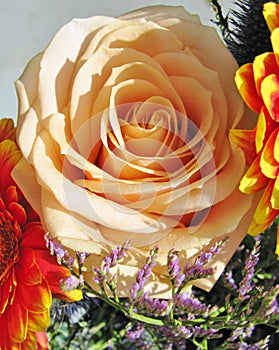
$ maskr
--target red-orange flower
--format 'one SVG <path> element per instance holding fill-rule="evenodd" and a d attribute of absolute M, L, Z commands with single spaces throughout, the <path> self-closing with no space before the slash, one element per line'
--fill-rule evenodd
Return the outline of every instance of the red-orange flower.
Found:
<path fill-rule="evenodd" d="M 254 130 L 231 130 L 231 138 L 246 152 L 246 159 L 249 167 L 240 184 L 240 190 L 245 193 L 251 193 L 264 190 L 262 197 L 255 212 L 253 220 L 247 232 L 253 235 L 257 235 L 269 227 L 279 213 L 279 5 L 272 3 L 265 3 L 263 12 L 268 26 L 271 31 L 271 40 L 274 52 L 267 52 L 260 55 L 255 58 L 253 63 L 246 64 L 239 68 L 236 74 L 235 80 L 240 93 L 247 104 L 250 108 L 259 114 L 258 122 Z M 276 253 L 279 255 L 279 232 L 278 234 Z"/>
<path fill-rule="evenodd" d="M 37 215 L 27 202 L 11 177 L 11 171 L 22 156 L 15 142 L 15 132 L 12 119 L 1 119 L 0 124 L 0 246 L 0 350 L 33 349 L 48 349 L 48 342 L 44 332 L 49 323 L 49 311 L 52 300 L 52 295 L 69 301 L 80 299 L 81 295 L 80 291 L 68 293 L 61 291 L 59 283 L 60 279 L 65 278 L 70 274 L 67 269 L 58 265 L 55 258 L 51 256 L 46 247 L 44 239 L 44 232 Z"/>

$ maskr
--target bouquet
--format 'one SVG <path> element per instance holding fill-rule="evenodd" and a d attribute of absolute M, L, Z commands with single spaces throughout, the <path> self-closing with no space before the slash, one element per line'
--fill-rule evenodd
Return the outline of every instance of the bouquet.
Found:
<path fill-rule="evenodd" d="M 252 1 L 237 1 L 238 8 L 224 17 L 219 1 L 210 1 L 215 14 L 215 27 L 203 25 L 197 15 L 190 14 L 181 6 L 156 5 L 135 10 L 115 18 L 99 16 L 73 20 L 60 29 L 43 52 L 32 58 L 17 81 L 18 113 L 16 124 L 9 118 L 0 119 L 1 207 L 0 326 L 0 349 L 222 349 L 276 349 L 279 314 L 277 301 L 279 290 L 276 234 L 279 205 L 279 109 L 278 105 L 279 87 L 278 51 L 279 47 L 279 6 L 276 2 Z M 255 21 L 258 29 L 250 28 Z"/>

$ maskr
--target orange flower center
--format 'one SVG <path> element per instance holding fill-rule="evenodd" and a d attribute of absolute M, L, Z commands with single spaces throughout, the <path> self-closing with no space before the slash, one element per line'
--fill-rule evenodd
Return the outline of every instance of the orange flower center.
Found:
<path fill-rule="evenodd" d="M 13 223 L 8 219 L 5 212 L 0 212 L 0 285 L 3 285 L 9 276 L 9 272 L 11 268 L 18 259 L 19 254 L 19 250 L 18 239 L 14 231 Z"/>

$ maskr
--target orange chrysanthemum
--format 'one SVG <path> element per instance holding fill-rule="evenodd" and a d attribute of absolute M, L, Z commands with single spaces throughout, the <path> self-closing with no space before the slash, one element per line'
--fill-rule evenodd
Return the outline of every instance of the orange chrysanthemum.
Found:
<path fill-rule="evenodd" d="M 231 138 L 246 152 L 246 159 L 249 167 L 240 184 L 240 190 L 245 193 L 251 193 L 263 190 L 263 194 L 254 215 L 253 220 L 248 230 L 251 235 L 256 235 L 264 231 L 272 223 L 279 213 L 279 5 L 272 3 L 265 3 L 263 13 L 268 26 L 271 31 L 271 40 L 274 52 L 267 52 L 260 55 L 255 58 L 253 63 L 246 64 L 239 68 L 236 74 L 235 80 L 240 93 L 247 104 L 250 108 L 259 114 L 258 122 L 254 130 L 231 130 Z M 279 255 L 279 232 L 278 234 L 276 253 Z"/>
<path fill-rule="evenodd" d="M 44 232 L 37 215 L 29 205 L 11 177 L 11 171 L 22 156 L 15 142 L 15 132 L 12 119 L 1 119 L 0 124 L 0 244 L 0 350 L 33 349 L 48 349 L 48 343 L 45 330 L 49 324 L 49 311 L 52 300 L 52 294 L 57 297 L 71 301 L 81 299 L 81 291 L 66 293 L 60 289 L 59 281 L 69 276 L 69 270 L 58 265 L 55 258 L 51 256 L 46 247 L 44 239 Z"/>

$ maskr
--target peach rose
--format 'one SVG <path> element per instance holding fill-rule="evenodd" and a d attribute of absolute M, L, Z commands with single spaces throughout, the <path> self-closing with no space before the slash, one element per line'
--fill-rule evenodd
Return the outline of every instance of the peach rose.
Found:
<path fill-rule="evenodd" d="M 196 282 L 207 291 L 212 287 L 244 236 L 252 217 L 255 196 L 242 194 L 237 188 L 245 169 L 245 157 L 243 151 L 231 142 L 228 130 L 245 126 L 251 120 L 234 85 L 234 75 L 238 65 L 220 39 L 215 29 L 202 25 L 198 17 L 188 13 L 181 7 L 155 6 L 140 9 L 117 18 L 99 17 L 72 20 L 57 33 L 44 52 L 33 58 L 16 84 L 19 101 L 17 139 L 24 156 L 12 175 L 39 214 L 48 232 L 68 248 L 92 253 L 87 265 L 97 266 L 104 255 L 115 246 L 130 239 L 132 245 L 126 258 L 117 268 L 120 277 L 117 291 L 120 296 L 127 295 L 138 268 L 142 266 L 149 251 L 155 243 L 159 246 L 159 261 L 153 272 L 149 287 L 153 295 L 168 296 L 170 290 L 168 282 L 165 278 L 167 253 L 171 248 L 179 249 L 181 258 L 188 260 L 208 249 L 218 240 L 228 236 L 229 240 L 225 249 L 212 263 L 218 266 L 213 277 Z M 92 274 L 89 268 L 85 276 L 92 285 Z"/>

